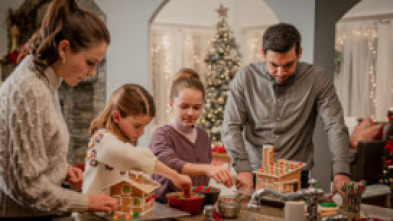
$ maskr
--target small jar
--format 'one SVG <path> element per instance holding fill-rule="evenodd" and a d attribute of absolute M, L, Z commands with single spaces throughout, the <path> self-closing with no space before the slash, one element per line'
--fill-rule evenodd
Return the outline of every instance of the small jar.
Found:
<path fill-rule="evenodd" d="M 205 219 L 203 220 L 208 221 L 214 221 L 213 213 L 214 211 L 214 206 L 212 205 L 205 205 L 203 212 L 205 217 Z"/>

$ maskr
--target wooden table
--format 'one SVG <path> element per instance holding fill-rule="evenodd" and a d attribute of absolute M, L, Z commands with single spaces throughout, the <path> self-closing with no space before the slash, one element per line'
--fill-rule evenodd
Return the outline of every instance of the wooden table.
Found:
<path fill-rule="evenodd" d="M 232 221 L 284 221 L 284 216 L 283 209 L 262 206 L 262 208 L 257 212 L 251 211 L 247 208 L 245 208 L 245 204 L 244 204 L 237 218 L 226 219 L 224 218 L 220 218 L 220 221 L 227 221 L 225 220 Z M 206 217 L 202 214 L 198 215 L 178 218 L 176 218 L 172 220 L 181 221 L 204 221 Z"/>

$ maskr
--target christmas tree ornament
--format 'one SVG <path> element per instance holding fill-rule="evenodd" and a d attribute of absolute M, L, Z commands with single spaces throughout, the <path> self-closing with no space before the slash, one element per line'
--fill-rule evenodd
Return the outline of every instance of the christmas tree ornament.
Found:
<path fill-rule="evenodd" d="M 224 96 L 223 98 L 222 96 L 218 98 L 217 101 L 218 104 L 224 104 L 225 100 L 224 101 Z"/>

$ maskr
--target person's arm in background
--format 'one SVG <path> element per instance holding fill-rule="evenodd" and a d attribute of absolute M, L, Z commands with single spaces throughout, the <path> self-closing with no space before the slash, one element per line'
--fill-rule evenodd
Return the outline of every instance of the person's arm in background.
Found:
<path fill-rule="evenodd" d="M 317 102 L 317 110 L 321 117 L 328 135 L 329 147 L 333 157 L 333 191 L 341 190 L 341 188 L 344 182 L 350 182 L 349 155 L 349 139 L 348 130 L 344 122 L 342 107 L 334 87 L 332 80 L 325 71 L 319 74 L 315 85 L 320 89 Z"/>
<path fill-rule="evenodd" d="M 236 184 L 238 189 L 249 189 L 253 187 L 253 180 L 251 164 L 248 154 L 245 147 L 245 143 L 243 138 L 242 133 L 247 117 L 247 113 L 245 105 L 247 101 L 245 100 L 244 93 L 244 87 L 246 87 L 244 80 L 243 81 L 245 68 L 243 68 L 236 74 L 230 85 L 230 89 L 225 109 L 224 118 L 222 128 L 222 139 L 226 149 L 232 160 L 232 163 L 237 173 Z"/>
<path fill-rule="evenodd" d="M 133 146 L 129 143 L 125 143 L 117 139 L 113 134 L 109 133 L 104 133 L 100 141 L 95 143 L 95 147 L 94 147 L 97 151 L 96 157 L 97 161 L 120 169 L 121 170 L 137 170 L 142 171 L 149 174 L 156 173 L 165 177 L 169 179 L 180 189 L 189 189 L 191 192 L 191 179 L 187 176 L 178 173 L 174 170 L 168 167 L 157 159 L 150 150 L 146 148 L 136 147 Z"/>
<path fill-rule="evenodd" d="M 169 140 L 168 135 L 162 128 L 158 128 L 153 132 L 150 143 L 149 147 L 152 151 L 158 158 L 161 161 L 169 167 L 175 170 L 179 173 L 191 176 L 205 175 L 211 178 L 215 179 L 215 182 L 222 183 L 228 187 L 233 185 L 232 177 L 228 169 L 217 166 L 212 165 L 203 163 L 193 163 L 187 162 L 179 158 L 176 154 L 174 150 L 173 143 Z M 209 161 L 211 161 L 211 153 L 207 155 L 209 155 Z M 208 147 L 210 148 L 210 144 Z"/>
<path fill-rule="evenodd" d="M 191 190 L 192 182 L 189 176 L 182 175 L 176 171 L 170 168 L 159 160 L 157 160 L 155 165 L 154 172 L 155 173 L 159 175 L 163 176 L 171 180 L 175 186 L 182 190 L 186 193 L 191 193 L 192 189 Z"/>
<path fill-rule="evenodd" d="M 222 183 L 223 184 L 227 187 L 229 188 L 233 185 L 233 181 L 232 176 L 228 170 L 229 169 L 223 168 L 220 166 L 216 166 L 208 164 L 185 163 L 182 169 L 182 174 L 186 174 L 192 176 L 205 175 L 213 179 L 218 183 Z"/>
<path fill-rule="evenodd" d="M 370 141 L 377 140 L 380 133 L 381 133 L 380 138 L 378 139 L 382 139 L 382 132 L 383 124 L 374 124 L 373 120 L 369 117 L 366 117 L 356 126 L 350 137 L 350 143 L 351 149 L 352 149 L 356 150 L 359 141 Z"/>

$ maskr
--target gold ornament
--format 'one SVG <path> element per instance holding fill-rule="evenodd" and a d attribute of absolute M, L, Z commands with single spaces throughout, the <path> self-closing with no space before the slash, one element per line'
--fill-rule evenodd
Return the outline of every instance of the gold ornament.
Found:
<path fill-rule="evenodd" d="M 224 104 L 224 102 L 225 102 L 223 97 L 220 96 L 217 100 L 218 104 Z"/>

